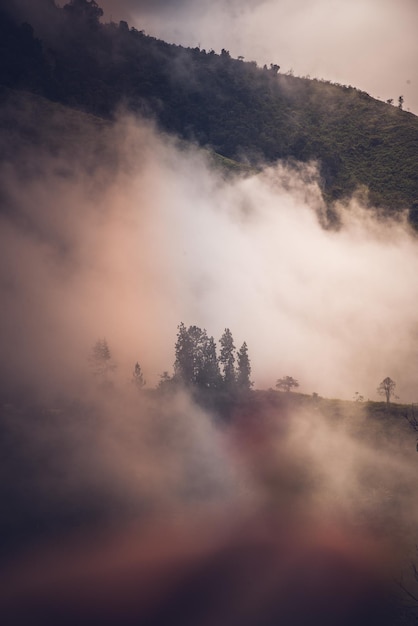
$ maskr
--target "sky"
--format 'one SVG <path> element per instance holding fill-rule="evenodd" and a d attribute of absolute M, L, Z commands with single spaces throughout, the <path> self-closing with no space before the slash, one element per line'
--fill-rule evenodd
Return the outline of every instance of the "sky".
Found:
<path fill-rule="evenodd" d="M 241 55 L 248 61 L 255 60 L 259 65 L 277 63 L 283 72 L 293 71 L 297 76 L 309 76 L 356 87 L 381 100 L 393 99 L 397 103 L 399 96 L 404 96 L 404 108 L 418 115 L 418 74 L 417 70 L 418 48 L 418 0 L 279 0 L 213 0 L 157 0 L 101 0 L 98 4 L 105 10 L 104 21 L 125 19 L 132 26 L 170 42 L 192 47 L 199 46 L 207 50 L 214 49 L 217 53 L 223 48 L 228 49 L 233 57 Z"/>

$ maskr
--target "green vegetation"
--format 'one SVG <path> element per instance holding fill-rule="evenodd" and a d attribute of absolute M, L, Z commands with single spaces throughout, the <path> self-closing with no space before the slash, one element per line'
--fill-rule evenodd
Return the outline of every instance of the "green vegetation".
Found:
<path fill-rule="evenodd" d="M 251 388 L 252 384 L 250 380 L 251 368 L 247 345 L 245 341 L 240 349 L 236 351 L 231 331 L 227 328 L 220 339 L 220 353 L 218 357 L 216 345 L 213 337 L 209 337 L 206 330 L 195 326 L 187 327 L 182 322 L 178 327 L 177 341 L 175 347 L 175 357 L 173 381 L 190 389 L 197 388 L 212 391 L 222 390 L 231 394 L 247 391 Z M 163 375 L 166 381 L 168 376 Z"/>
<path fill-rule="evenodd" d="M 418 178 L 416 174 L 418 147 L 418 118 L 402 109 L 376 100 L 355 88 L 278 73 L 278 66 L 260 68 L 254 63 L 232 58 L 226 49 L 217 54 L 196 48 L 192 49 L 165 43 L 128 26 L 126 22 L 105 24 L 99 23 L 100 7 L 84 0 L 72 1 L 61 10 L 50 0 L 44 0 L 48 13 L 49 27 L 35 29 L 16 19 L 5 8 L 0 13 L 0 84 L 10 88 L 23 89 L 43 95 L 47 98 L 110 119 L 121 107 L 155 119 L 162 128 L 214 150 L 227 168 L 237 169 L 236 161 L 248 166 L 283 159 L 289 161 L 318 161 L 324 196 L 330 205 L 336 200 L 343 200 L 359 189 L 365 190 L 364 201 L 387 211 L 409 209 L 412 222 L 418 222 Z"/>

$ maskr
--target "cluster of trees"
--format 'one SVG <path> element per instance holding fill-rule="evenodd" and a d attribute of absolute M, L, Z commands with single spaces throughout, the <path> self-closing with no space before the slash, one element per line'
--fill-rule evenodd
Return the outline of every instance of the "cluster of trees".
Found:
<path fill-rule="evenodd" d="M 241 393 L 250 390 L 253 384 L 251 380 L 251 366 L 246 342 L 236 349 L 231 331 L 227 327 L 219 340 L 220 350 L 218 355 L 217 346 L 213 337 L 208 335 L 206 330 L 194 325 L 187 327 L 182 322 L 178 327 L 177 339 L 175 346 L 174 374 L 170 376 L 167 371 L 162 374 L 159 387 L 163 387 L 180 384 L 185 387 L 192 388 Z M 117 368 L 106 339 L 100 339 L 94 344 L 90 357 L 90 362 L 94 376 L 104 385 L 110 384 L 110 374 Z M 137 389 L 142 389 L 146 383 L 140 364 L 136 362 L 132 376 L 132 382 Z"/>
<path fill-rule="evenodd" d="M 161 388 L 178 384 L 190 388 L 218 391 L 225 391 L 229 393 L 249 391 L 253 385 L 251 378 L 251 365 L 246 341 L 236 350 L 231 330 L 226 328 L 219 341 L 220 350 L 218 355 L 217 345 L 213 337 L 208 335 L 206 330 L 194 325 L 187 326 L 182 322 L 178 327 L 175 351 L 174 372 L 172 376 L 166 371 L 161 375 L 159 386 Z M 89 359 L 93 374 L 103 385 L 109 385 L 111 375 L 117 368 L 106 339 L 98 339 L 93 347 Z M 396 383 L 389 377 L 385 377 L 377 388 L 377 393 L 385 398 L 388 406 L 393 398 L 398 398 L 395 394 Z M 287 393 L 300 386 L 298 380 L 291 376 L 286 375 L 276 381 L 276 388 Z M 132 375 L 132 382 L 137 389 L 143 389 L 146 382 L 140 363 L 136 361 Z M 364 397 L 356 391 L 354 401 L 363 403 Z"/>
<path fill-rule="evenodd" d="M 182 322 L 178 328 L 175 351 L 174 374 L 172 380 L 180 382 L 184 385 L 206 389 L 217 390 L 224 390 L 229 392 L 249 390 L 253 384 L 251 380 L 251 366 L 246 341 L 237 351 L 230 328 L 226 328 L 219 341 L 220 351 L 218 356 L 216 343 L 213 337 L 208 335 L 206 330 L 194 325 L 187 327 Z"/>

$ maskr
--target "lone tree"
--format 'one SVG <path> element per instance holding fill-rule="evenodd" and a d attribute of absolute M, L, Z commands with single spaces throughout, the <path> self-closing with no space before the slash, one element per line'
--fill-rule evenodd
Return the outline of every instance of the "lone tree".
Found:
<path fill-rule="evenodd" d="M 248 354 L 248 348 L 246 342 L 244 342 L 241 347 L 237 354 L 238 369 L 237 374 L 237 386 L 239 390 L 243 391 L 248 390 L 252 387 L 253 383 L 250 378 L 251 376 L 251 367 L 250 360 Z"/>
<path fill-rule="evenodd" d="M 394 391 L 396 386 L 396 384 L 390 377 L 386 377 L 380 384 L 377 389 L 378 395 L 385 396 L 387 404 L 389 404 L 391 399 L 394 395 Z"/>
<path fill-rule="evenodd" d="M 142 370 L 138 362 L 136 362 L 133 373 L 132 378 L 132 382 L 137 389 L 140 390 L 146 385 L 146 381 L 144 378 Z"/>
<path fill-rule="evenodd" d="M 295 388 L 299 387 L 299 383 L 297 380 L 290 376 L 285 376 L 285 377 L 278 379 L 276 383 L 276 388 L 280 390 L 282 390 L 286 392 L 289 392 L 293 389 L 291 388 Z"/>

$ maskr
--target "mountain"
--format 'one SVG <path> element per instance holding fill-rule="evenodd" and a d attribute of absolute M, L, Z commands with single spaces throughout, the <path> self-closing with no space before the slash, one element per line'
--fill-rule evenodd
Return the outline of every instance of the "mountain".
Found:
<path fill-rule="evenodd" d="M 254 165 L 282 160 L 306 162 L 316 160 L 319 165 L 324 196 L 330 206 L 336 200 L 343 200 L 360 188 L 367 202 L 389 212 L 409 209 L 412 223 L 418 224 L 418 117 L 399 108 L 377 100 L 353 87 L 281 74 L 277 64 L 259 69 L 255 63 L 232 58 L 226 49 L 219 53 L 169 44 L 128 26 L 126 22 L 104 24 L 100 22 L 102 11 L 95 2 L 73 0 L 61 9 L 51 0 L 39 0 L 36 4 L 19 0 L 8 0 L 0 13 L 0 84 L 5 87 L 32 92 L 59 103 L 110 119 L 121 107 L 155 119 L 161 128 L 210 148 L 227 159 Z"/>

